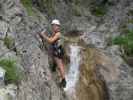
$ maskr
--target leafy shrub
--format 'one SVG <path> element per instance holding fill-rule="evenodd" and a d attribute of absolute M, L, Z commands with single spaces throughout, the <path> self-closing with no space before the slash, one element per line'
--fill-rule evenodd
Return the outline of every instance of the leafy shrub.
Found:
<path fill-rule="evenodd" d="M 30 16 L 34 15 L 34 12 L 32 6 L 32 0 L 21 0 L 21 1 L 23 5 L 26 9 L 28 13 Z"/>
<path fill-rule="evenodd" d="M 5 77 L 5 82 L 6 84 L 11 83 L 15 83 L 16 84 L 20 81 L 21 77 L 21 73 L 19 69 L 18 71 L 18 67 L 15 60 L 7 59 L 0 59 L 0 66 L 4 69 L 6 70 Z"/>
<path fill-rule="evenodd" d="M 106 8 L 101 6 L 98 6 L 91 8 L 91 13 L 96 16 L 101 17 L 99 16 L 104 16 L 106 13 Z"/>
<path fill-rule="evenodd" d="M 108 0 L 100 0 L 102 1 L 98 0 L 100 1 L 95 0 L 91 0 L 93 1 L 90 1 L 90 10 L 92 14 L 98 17 L 101 17 L 105 15 L 107 11 L 107 8 Z"/>
<path fill-rule="evenodd" d="M 36 14 L 36 10 L 32 9 L 35 7 L 39 10 L 39 11 L 44 12 L 44 11 L 50 16 L 55 14 L 54 6 L 55 4 L 54 0 L 35 0 L 37 1 L 33 0 L 21 0 L 22 3 L 27 10 L 28 14 L 31 16 L 37 15 Z M 33 6 L 34 4 L 34 7 Z"/>
<path fill-rule="evenodd" d="M 133 56 L 133 29 L 132 31 L 128 31 L 128 33 L 122 36 L 119 36 L 113 39 L 113 44 L 116 44 L 122 46 L 126 54 L 126 55 L 131 56 Z"/>

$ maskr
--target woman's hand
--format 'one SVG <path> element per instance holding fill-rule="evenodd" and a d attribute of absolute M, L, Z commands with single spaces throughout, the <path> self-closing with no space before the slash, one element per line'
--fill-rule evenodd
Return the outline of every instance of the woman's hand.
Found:
<path fill-rule="evenodd" d="M 41 33 L 41 34 L 45 40 L 47 37 L 46 33 Z"/>
<path fill-rule="evenodd" d="M 42 38 L 45 38 L 46 37 L 46 33 L 42 32 L 37 34 Z"/>
<path fill-rule="evenodd" d="M 39 34 L 42 36 L 45 34 L 42 32 Z"/>

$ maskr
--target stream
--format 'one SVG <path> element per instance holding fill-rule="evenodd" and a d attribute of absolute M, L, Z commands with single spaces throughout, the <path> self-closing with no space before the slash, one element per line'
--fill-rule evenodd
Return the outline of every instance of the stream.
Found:
<path fill-rule="evenodd" d="M 79 76 L 79 70 L 81 58 L 80 52 L 81 50 L 80 51 L 80 46 L 75 45 L 77 44 L 73 44 L 69 46 L 70 50 L 70 63 L 69 67 L 68 72 L 66 75 L 66 79 L 67 83 L 66 88 L 63 89 L 66 91 L 67 95 L 70 95 L 68 96 L 72 98 L 70 99 L 74 98 L 72 99 L 76 99 L 75 92 L 76 92 L 75 89 L 76 83 L 78 82 Z"/>
<path fill-rule="evenodd" d="M 65 89 L 64 87 L 64 90 L 68 98 L 68 100 L 105 100 L 104 97 L 105 94 L 104 89 L 104 85 L 103 81 L 96 77 L 96 73 L 95 72 L 96 68 L 95 64 L 96 65 L 95 57 L 96 51 L 97 50 L 85 47 L 87 49 L 85 49 L 77 43 L 71 43 L 68 45 L 69 51 L 69 57 L 70 61 L 66 70 L 66 78 L 67 84 Z"/>

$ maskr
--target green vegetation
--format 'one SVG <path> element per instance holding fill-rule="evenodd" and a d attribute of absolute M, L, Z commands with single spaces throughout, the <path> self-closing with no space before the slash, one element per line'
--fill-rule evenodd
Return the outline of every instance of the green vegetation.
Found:
<path fill-rule="evenodd" d="M 92 7 L 91 11 L 93 15 L 100 17 L 105 15 L 106 14 L 106 10 L 105 7 L 99 6 L 97 6 L 93 8 Z"/>
<path fill-rule="evenodd" d="M 23 4 L 27 11 L 30 16 L 34 15 L 34 12 L 32 6 L 32 0 L 21 0 L 22 4 Z"/>
<path fill-rule="evenodd" d="M 129 19 L 128 22 L 128 23 L 132 23 L 133 25 L 133 19 Z"/>
<path fill-rule="evenodd" d="M 81 3 L 82 0 L 72 0 L 73 3 L 77 5 Z"/>
<path fill-rule="evenodd" d="M 101 17 L 105 15 L 108 9 L 109 4 L 108 6 L 108 0 L 103 0 L 99 1 L 95 0 L 91 0 L 93 1 L 90 1 L 90 7 L 89 5 L 91 13 L 96 16 L 99 17 Z"/>
<path fill-rule="evenodd" d="M 18 69 L 18 67 L 15 60 L 7 59 L 0 59 L 0 66 L 4 68 L 6 71 L 5 78 L 5 82 L 6 84 L 11 83 L 15 83 L 16 84 L 20 81 L 21 77 L 21 73 Z"/>
<path fill-rule="evenodd" d="M 48 13 L 48 15 L 52 15 L 55 14 L 54 8 L 55 2 L 54 4 L 54 0 L 37 0 L 34 2 L 31 0 L 21 0 L 22 3 L 26 9 L 29 15 L 31 16 L 35 15 L 35 10 L 32 8 L 34 8 L 33 5 L 38 9 L 39 9 L 39 11 L 43 12 L 44 11 Z"/>
<path fill-rule="evenodd" d="M 41 5 L 46 9 L 49 16 L 51 16 L 55 14 L 55 9 L 54 11 L 55 6 L 54 8 L 55 2 L 54 0 L 42 0 L 43 2 Z M 44 9 L 43 10 L 44 12 Z"/>
<path fill-rule="evenodd" d="M 133 9 L 130 9 L 128 13 L 128 15 L 129 15 L 133 16 Z"/>
<path fill-rule="evenodd" d="M 4 43 L 8 49 L 11 49 L 15 44 L 15 40 L 12 38 L 14 37 L 8 36 L 7 35 L 4 39 Z"/>
<path fill-rule="evenodd" d="M 129 56 L 133 56 L 133 29 L 132 31 L 128 31 L 127 34 L 123 35 L 124 36 L 119 36 L 117 37 L 112 40 L 114 45 L 115 44 L 122 46 L 120 47 L 123 47 L 124 50 L 126 55 Z"/>

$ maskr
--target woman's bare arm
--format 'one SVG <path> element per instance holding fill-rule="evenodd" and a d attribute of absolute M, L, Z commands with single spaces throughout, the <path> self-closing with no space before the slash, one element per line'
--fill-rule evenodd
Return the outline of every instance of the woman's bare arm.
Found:
<path fill-rule="evenodd" d="M 60 35 L 60 32 L 56 33 L 57 34 L 53 37 L 50 37 L 50 38 L 46 36 L 46 40 L 50 43 L 54 43 L 55 41 L 59 39 Z"/>
<path fill-rule="evenodd" d="M 44 35 L 46 34 L 42 32 L 41 34 L 40 32 L 40 36 L 47 40 L 48 42 L 52 44 L 53 43 L 60 37 L 60 32 L 56 33 L 54 37 L 49 37 L 46 35 Z"/>

